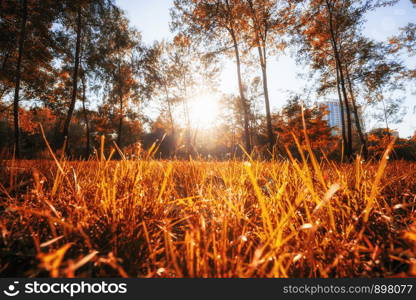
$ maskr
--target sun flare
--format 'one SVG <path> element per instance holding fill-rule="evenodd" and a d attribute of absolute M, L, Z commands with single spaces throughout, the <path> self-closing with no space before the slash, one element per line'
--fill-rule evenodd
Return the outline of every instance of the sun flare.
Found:
<path fill-rule="evenodd" d="M 219 100 L 217 96 L 205 93 L 196 96 L 192 98 L 189 102 L 189 111 L 191 126 L 198 129 L 208 129 L 213 127 L 219 117 L 220 109 Z"/>

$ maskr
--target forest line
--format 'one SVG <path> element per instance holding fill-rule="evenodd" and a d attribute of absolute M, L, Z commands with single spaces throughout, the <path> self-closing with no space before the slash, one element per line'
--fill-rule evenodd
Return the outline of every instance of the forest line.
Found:
<path fill-rule="evenodd" d="M 392 7 L 399 1 L 385 0 L 350 1 L 346 0 L 175 0 L 171 12 L 171 29 L 176 37 L 171 41 L 157 41 L 152 45 L 145 45 L 137 29 L 133 28 L 122 10 L 111 0 L 42 1 L 36 0 L 2 1 L 0 14 L 2 38 L 0 49 L 1 76 L 0 82 L 1 152 L 18 157 L 39 158 L 46 149 L 40 136 L 39 123 L 44 127 L 48 140 L 55 150 L 65 147 L 68 156 L 88 158 L 99 145 L 101 135 L 105 136 L 110 148 L 113 142 L 128 153 L 139 147 L 149 148 L 155 142 L 159 143 L 160 157 L 214 156 L 222 159 L 241 152 L 240 145 L 249 153 L 285 155 L 286 148 L 296 151 L 294 135 L 303 145 L 305 124 L 314 151 L 329 153 L 333 158 L 350 157 L 360 152 L 363 157 L 379 156 L 392 138 L 391 124 L 400 119 L 401 99 L 388 97 L 392 91 L 402 92 L 416 78 L 414 70 L 403 64 L 400 53 L 415 54 L 415 24 L 411 23 L 385 42 L 377 42 L 363 35 L 366 14 L 381 7 Z M 310 66 L 312 75 L 317 76 L 316 89 L 320 97 L 336 95 L 341 112 L 341 125 L 335 134 L 328 121 L 326 107 L 309 102 L 301 92 L 288 99 L 278 99 L 285 104 L 280 112 L 272 111 L 270 103 L 268 69 L 268 61 L 289 47 L 294 48 L 299 61 Z M 234 95 L 222 95 L 218 115 L 219 123 L 213 128 L 198 129 L 193 122 L 190 98 L 215 90 L 224 59 L 233 59 L 238 89 Z M 383 110 L 378 116 L 386 126 L 367 132 L 360 111 L 361 106 L 382 104 Z M 409 139 L 398 139 L 396 153 L 398 158 L 415 159 L 416 135 Z M 143 114 L 143 108 L 156 101 L 160 107 L 159 116 L 154 120 Z M 249 65 L 254 74 L 243 73 L 242 65 Z"/>

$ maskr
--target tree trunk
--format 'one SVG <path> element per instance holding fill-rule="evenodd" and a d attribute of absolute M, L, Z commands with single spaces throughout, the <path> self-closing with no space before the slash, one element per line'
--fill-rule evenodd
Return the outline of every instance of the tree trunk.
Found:
<path fill-rule="evenodd" d="M 383 110 L 384 116 L 386 127 L 388 138 L 389 143 L 391 139 L 391 134 L 390 132 L 388 118 L 387 111 L 383 95 L 382 97 L 381 100 L 382 98 Z"/>
<path fill-rule="evenodd" d="M 260 27 L 254 6 L 253 1 L 251 0 L 247 0 L 251 10 L 253 22 L 254 24 L 255 38 L 258 44 L 257 48 L 259 56 L 259 62 L 261 67 L 262 73 L 262 78 L 264 95 L 265 101 L 266 115 L 267 129 L 269 145 L 269 149 L 272 155 L 275 142 L 275 138 L 273 132 L 270 105 L 268 89 L 267 70 L 266 44 L 266 39 L 261 37 L 258 30 Z M 267 33 L 267 27 L 265 27 L 265 37 Z"/>
<path fill-rule="evenodd" d="M 345 82 L 344 79 L 341 65 L 339 63 L 340 79 L 342 92 L 344 96 L 344 101 L 346 114 L 347 126 L 347 142 L 348 140 L 347 146 L 346 144 L 347 148 L 346 154 L 350 159 L 353 154 L 352 141 L 352 128 L 351 113 L 349 103 L 345 86 Z"/>
<path fill-rule="evenodd" d="M 182 87 L 183 97 L 182 102 L 183 108 L 184 118 L 186 125 L 185 137 L 186 155 L 186 159 L 190 161 L 191 157 L 195 154 L 194 148 L 192 144 L 192 137 L 191 120 L 188 102 L 187 78 L 185 73 L 184 72 L 181 78 L 182 82 Z"/>
<path fill-rule="evenodd" d="M 173 116 L 171 101 L 170 99 L 168 90 L 166 84 L 164 84 L 164 88 L 166 97 L 167 105 L 168 103 L 168 108 L 169 116 L 171 124 L 171 134 L 173 142 L 173 153 L 176 153 L 176 134 L 174 121 Z M 171 152 L 170 155 L 172 154 Z"/>
<path fill-rule="evenodd" d="M 344 68 L 346 69 L 346 75 L 350 94 L 353 110 L 354 115 L 355 123 L 359 136 L 362 149 L 365 161 L 368 157 L 368 151 L 366 139 L 363 132 L 360 121 L 359 117 L 358 108 L 356 104 L 355 98 L 352 87 L 352 84 L 348 68 Z"/>
<path fill-rule="evenodd" d="M 82 22 L 81 7 L 80 3 L 78 7 L 77 18 L 76 43 L 74 62 L 72 90 L 72 95 L 67 117 L 64 124 L 63 133 L 63 138 L 67 140 L 67 151 L 69 148 L 69 128 L 76 102 L 77 95 L 78 81 L 78 76 L 80 56 L 81 35 L 82 29 Z"/>
<path fill-rule="evenodd" d="M 21 77 L 21 70 L 22 60 L 24 48 L 24 43 L 26 34 L 27 14 L 27 0 L 22 0 L 22 13 L 20 33 L 19 41 L 18 58 L 16 68 L 16 77 L 14 99 L 13 105 L 14 127 L 14 142 L 15 154 L 16 158 L 20 158 L 20 136 L 19 113 L 19 96 Z"/>
<path fill-rule="evenodd" d="M 225 3 L 227 7 L 227 14 L 228 12 L 227 18 L 229 23 L 227 29 L 230 35 L 233 42 L 234 52 L 235 50 L 236 63 L 238 80 L 240 99 L 243 111 L 244 119 L 244 129 L 245 141 L 246 151 L 251 154 L 251 145 L 249 127 L 249 116 L 247 104 L 244 94 L 243 85 L 242 86 L 241 67 L 240 56 L 238 44 L 233 25 L 233 21 L 232 10 L 230 5 L 229 0 L 226 0 Z"/>
<path fill-rule="evenodd" d="M 332 14 L 332 10 L 328 0 L 326 0 L 326 3 L 329 21 L 329 26 L 332 44 L 335 59 L 336 63 L 336 67 L 339 71 L 339 77 L 341 85 L 341 89 L 344 99 L 345 108 L 347 117 L 347 138 L 348 142 L 346 146 L 346 156 L 350 159 L 353 153 L 352 144 L 352 129 L 351 114 L 346 90 L 342 64 L 340 58 L 338 46 L 333 26 Z"/>
<path fill-rule="evenodd" d="M 82 95 L 82 99 L 83 111 L 84 119 L 86 126 L 86 137 L 85 154 L 85 158 L 88 159 L 90 154 L 90 131 L 88 115 L 86 109 L 86 104 L 85 106 L 86 98 L 86 86 L 85 79 L 83 76 L 82 81 L 82 89 L 83 87 Z"/>
<path fill-rule="evenodd" d="M 342 135 L 343 146 L 342 149 L 342 158 L 344 155 L 345 148 L 344 150 L 344 148 L 347 144 L 348 143 L 346 133 L 345 120 L 345 116 L 343 100 L 341 93 L 340 88 L 339 71 L 337 67 L 336 69 L 337 85 L 337 90 L 339 101 L 341 117 Z"/>
<path fill-rule="evenodd" d="M 230 30 L 230 32 L 233 42 L 233 44 L 235 52 L 236 62 L 238 81 L 240 97 L 240 99 L 243 111 L 244 117 L 244 128 L 245 142 L 246 150 L 249 154 L 251 151 L 251 146 L 249 128 L 249 115 L 246 100 L 244 94 L 243 86 L 242 83 L 241 70 L 241 66 L 239 50 L 237 40 L 235 36 L 234 30 Z"/>
<path fill-rule="evenodd" d="M 169 92 L 165 84 L 164 87 L 166 97 L 166 100 L 168 105 L 169 119 L 170 117 L 171 126 L 172 136 L 176 135 L 175 134 L 175 127 L 174 123 L 172 110 L 171 103 L 169 95 Z"/>
<path fill-rule="evenodd" d="M 185 137 L 186 143 L 187 159 L 188 159 L 194 154 L 192 142 L 192 136 L 190 120 L 190 115 L 189 111 L 188 100 L 185 98 L 184 97 L 183 104 L 184 111 L 186 126 L 186 132 Z"/>
<path fill-rule="evenodd" d="M 271 114 L 270 104 L 269 97 L 268 89 L 267 70 L 267 65 L 266 58 L 262 51 L 262 47 L 258 46 L 259 58 L 262 71 L 262 77 L 264 96 L 266 111 L 267 130 L 268 134 L 269 146 L 270 153 L 273 154 L 273 150 L 275 143 L 275 138 L 273 132 Z"/>
<path fill-rule="evenodd" d="M 120 93 L 119 97 L 120 103 L 119 101 L 120 106 L 120 110 L 119 121 L 118 130 L 117 143 L 121 150 L 122 148 L 122 135 L 123 117 L 124 119 L 123 110 L 124 110 L 123 103 L 123 97 Z"/>

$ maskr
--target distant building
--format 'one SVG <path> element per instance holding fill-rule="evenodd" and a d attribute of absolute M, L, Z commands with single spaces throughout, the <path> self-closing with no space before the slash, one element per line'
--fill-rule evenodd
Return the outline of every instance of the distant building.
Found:
<path fill-rule="evenodd" d="M 326 106 L 328 111 L 328 115 L 326 117 L 327 122 L 328 120 L 328 125 L 333 128 L 333 130 L 332 134 L 334 135 L 338 135 L 340 134 L 342 130 L 341 107 L 339 103 L 339 101 L 326 101 L 321 103 L 321 105 L 325 105 Z M 365 132 L 364 121 L 363 123 L 361 107 L 358 107 L 359 122 L 363 131 L 364 132 Z M 354 130 L 355 128 L 355 122 L 354 115 L 355 114 L 351 113 L 351 119 Z M 344 115 L 347 116 L 346 115 L 345 111 L 346 111 L 344 108 Z"/>
<path fill-rule="evenodd" d="M 327 119 L 329 127 L 334 127 L 334 129 L 339 130 L 342 128 L 341 113 L 341 108 L 338 102 L 332 101 L 327 101 L 323 103 L 323 104 L 327 106 L 328 114 L 326 117 L 326 121 Z"/>
<path fill-rule="evenodd" d="M 390 130 L 391 135 L 397 138 L 399 138 L 399 132 L 396 130 Z"/>

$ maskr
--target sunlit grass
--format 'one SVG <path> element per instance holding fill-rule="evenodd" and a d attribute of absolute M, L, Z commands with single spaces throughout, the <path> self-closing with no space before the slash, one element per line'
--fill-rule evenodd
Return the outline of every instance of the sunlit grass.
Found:
<path fill-rule="evenodd" d="M 148 153 L 142 153 L 143 160 L 130 160 L 112 161 L 102 152 L 88 162 L 70 162 L 58 158 L 54 161 L 4 161 L 1 170 L 0 198 L 1 261 L 0 270 L 4 276 L 60 276 L 221 277 L 345 277 L 416 276 L 416 234 L 415 221 L 416 163 L 389 162 L 386 154 L 381 162 L 362 162 L 360 158 L 350 164 L 340 164 L 328 161 L 319 162 L 306 150 L 301 160 L 262 162 L 254 160 L 243 162 L 236 160 L 221 162 L 189 161 L 158 161 L 151 158 L 153 149 Z"/>

